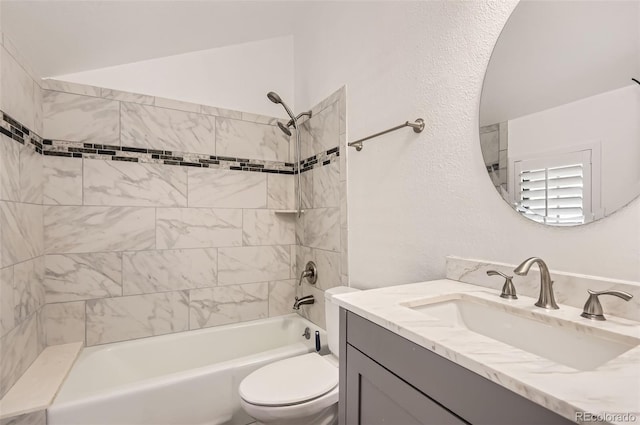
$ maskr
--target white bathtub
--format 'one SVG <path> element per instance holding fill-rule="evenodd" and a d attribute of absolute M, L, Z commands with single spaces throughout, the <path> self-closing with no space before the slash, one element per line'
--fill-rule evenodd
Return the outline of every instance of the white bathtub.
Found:
<path fill-rule="evenodd" d="M 243 378 L 256 369 L 271 362 L 315 350 L 314 333 L 320 330 L 323 351 L 327 349 L 325 331 L 295 314 L 279 317 L 188 332 L 110 344 L 88 348 L 82 352 L 52 405 L 47 411 L 48 425 L 161 425 L 247 424 L 253 421 L 241 409 L 238 396 L 238 387 Z M 302 335 L 306 326 L 311 329 L 311 339 L 307 340 Z"/>

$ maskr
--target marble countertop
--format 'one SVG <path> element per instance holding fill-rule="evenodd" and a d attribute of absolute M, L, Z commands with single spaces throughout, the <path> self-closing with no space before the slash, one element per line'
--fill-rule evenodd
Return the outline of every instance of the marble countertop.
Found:
<path fill-rule="evenodd" d="M 594 423 L 640 423 L 640 327 L 640 323 L 608 315 L 605 322 L 590 321 L 580 317 L 581 309 L 560 304 L 560 310 L 545 310 L 534 306 L 535 299 L 521 295 L 518 300 L 506 300 L 499 297 L 499 291 L 446 279 L 348 293 L 334 296 L 338 305 L 391 331 L 573 421 L 577 421 L 577 414 L 627 413 L 635 416 L 635 422 L 610 416 Z M 578 370 L 459 327 L 453 327 L 423 313 L 410 309 L 406 305 L 417 305 L 445 297 L 451 294 L 470 296 L 477 302 L 502 305 L 504 310 L 517 311 L 520 316 L 534 319 L 555 326 L 571 326 L 572 330 L 589 335 L 605 337 L 635 346 L 621 355 L 591 370 Z M 576 356 L 589 354 L 577 352 Z"/>

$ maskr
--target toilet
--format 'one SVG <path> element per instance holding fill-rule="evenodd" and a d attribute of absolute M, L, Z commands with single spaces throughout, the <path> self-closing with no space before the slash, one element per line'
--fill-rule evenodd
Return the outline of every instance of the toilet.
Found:
<path fill-rule="evenodd" d="M 355 291 L 356 289 L 345 287 L 337 287 L 325 291 L 325 309 L 328 344 L 331 353 L 323 356 L 315 352 L 285 359 L 267 365 L 253 372 L 242 381 L 239 387 L 241 405 L 248 414 L 256 419 L 257 424 L 292 425 L 334 425 L 338 423 L 338 399 L 339 395 L 338 382 L 339 318 L 339 308 L 333 301 L 333 295 Z"/>

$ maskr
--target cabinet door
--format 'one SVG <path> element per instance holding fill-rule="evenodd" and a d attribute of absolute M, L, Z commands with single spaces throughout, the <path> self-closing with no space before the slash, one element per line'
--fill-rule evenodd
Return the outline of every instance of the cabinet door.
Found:
<path fill-rule="evenodd" d="M 465 422 L 398 377 L 351 346 L 347 345 L 347 353 L 346 417 L 347 425 L 434 425 L 467 424 Z"/>

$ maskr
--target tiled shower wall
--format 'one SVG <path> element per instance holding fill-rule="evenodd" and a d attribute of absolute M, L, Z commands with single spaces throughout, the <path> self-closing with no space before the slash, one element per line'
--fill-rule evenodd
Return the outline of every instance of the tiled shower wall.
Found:
<path fill-rule="evenodd" d="M 2 133 L 0 143 L 0 399 L 5 394 L 44 348 L 45 342 L 41 313 L 44 302 L 44 293 L 42 284 L 44 265 L 43 252 L 42 159 L 31 140 L 38 142 L 37 134 L 41 134 L 42 97 L 40 87 L 23 63 L 10 41 L 0 33 L 0 109 L 25 125 L 12 134 L 8 124 L 3 120 Z"/>
<path fill-rule="evenodd" d="M 309 146 L 301 174 L 311 186 L 303 187 L 312 202 L 301 220 L 275 211 L 294 208 L 294 145 L 276 127 L 272 118 L 109 90 L 49 81 L 44 92 L 45 159 L 44 166 L 45 325 L 48 345 L 79 340 L 91 345 L 232 323 L 290 313 L 295 291 L 296 243 L 301 243 L 302 260 L 313 258 L 321 271 L 316 305 L 300 311 L 316 322 L 325 325 L 322 291 L 341 282 L 340 199 L 340 193 L 339 104 L 344 101 L 344 89 L 316 108 L 316 116 L 304 124 L 302 146 Z"/>
<path fill-rule="evenodd" d="M 273 118 L 78 85 L 48 82 L 44 94 L 44 132 L 50 140 L 45 141 L 44 181 L 45 315 L 47 342 L 53 344 L 80 340 L 92 345 L 207 327 L 289 313 L 293 296 L 286 297 L 280 287 L 290 287 L 295 256 L 295 218 L 274 210 L 293 207 L 293 166 L 290 162 L 289 141 L 274 124 Z"/>
<path fill-rule="evenodd" d="M 304 214 L 296 229 L 297 243 L 296 251 L 297 277 L 301 274 L 308 260 L 315 261 L 318 271 L 318 281 L 313 287 L 304 280 L 302 286 L 297 288 L 297 296 L 314 295 L 315 305 L 301 307 L 301 314 L 321 326 L 325 328 L 324 291 L 335 286 L 348 285 L 347 228 L 346 105 L 346 89 L 343 87 L 312 109 L 312 117 L 303 123 L 300 130 L 301 134 L 302 158 L 312 157 L 311 162 L 317 159 L 324 165 L 306 171 L 303 164 L 301 179 Z M 323 153 L 333 148 L 339 151 L 338 161 L 327 162 L 320 159 Z"/>

